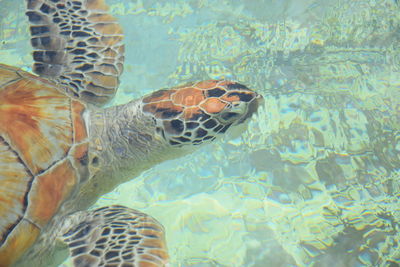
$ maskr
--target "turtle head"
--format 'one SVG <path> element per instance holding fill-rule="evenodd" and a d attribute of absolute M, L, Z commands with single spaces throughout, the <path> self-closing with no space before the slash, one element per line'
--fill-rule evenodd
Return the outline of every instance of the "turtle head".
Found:
<path fill-rule="evenodd" d="M 177 147 L 189 145 L 198 145 L 209 142 L 219 137 L 229 133 L 233 134 L 241 133 L 246 127 L 248 120 L 257 110 L 263 100 L 262 96 L 251 90 L 245 86 L 236 82 L 228 81 L 209 80 L 185 85 L 180 87 L 164 90 L 157 91 L 143 98 L 143 112 L 151 115 L 155 119 L 157 132 L 171 145 Z"/>

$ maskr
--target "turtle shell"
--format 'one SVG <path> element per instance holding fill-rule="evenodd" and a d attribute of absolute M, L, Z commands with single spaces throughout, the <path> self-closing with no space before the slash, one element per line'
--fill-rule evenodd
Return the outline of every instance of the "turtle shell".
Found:
<path fill-rule="evenodd" d="M 33 245 L 42 230 L 58 211 L 63 202 L 68 199 L 87 170 L 88 152 L 88 143 L 86 126 L 83 117 L 86 107 L 83 103 L 69 97 L 55 84 L 18 69 L 0 64 L 0 266 L 8 266 L 14 262 Z"/>

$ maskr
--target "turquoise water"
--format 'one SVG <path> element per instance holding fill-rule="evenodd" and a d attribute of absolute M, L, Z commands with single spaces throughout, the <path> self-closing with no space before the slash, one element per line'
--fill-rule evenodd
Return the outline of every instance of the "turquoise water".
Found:
<path fill-rule="evenodd" d="M 301 266 L 400 266 L 399 204 L 400 178 L 400 5 L 397 1 L 321 1 L 304 0 L 298 1 L 250 1 L 176 0 L 172 1 L 107 1 L 113 13 L 122 23 L 126 36 L 126 63 L 121 86 L 114 103 L 122 103 L 156 89 L 176 85 L 186 81 L 214 78 L 227 78 L 241 81 L 265 96 L 265 106 L 250 123 L 249 129 L 239 138 L 212 144 L 184 158 L 163 163 L 104 196 L 96 205 L 121 204 L 138 209 L 155 217 L 166 227 L 171 266 L 194 267 L 223 266 L 236 267 Z M 2 62 L 30 69 L 31 61 L 27 29 L 22 3 L 17 5 L 10 0 L 0 0 L 1 21 L 0 28 L 0 57 Z"/>

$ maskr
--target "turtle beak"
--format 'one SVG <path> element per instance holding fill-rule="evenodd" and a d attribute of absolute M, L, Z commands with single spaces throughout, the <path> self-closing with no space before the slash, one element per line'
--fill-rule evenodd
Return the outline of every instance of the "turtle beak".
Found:
<path fill-rule="evenodd" d="M 252 95 L 252 99 L 248 102 L 241 102 L 243 109 L 240 113 L 243 114 L 241 118 L 235 123 L 232 125 L 231 130 L 226 133 L 225 140 L 227 140 L 234 139 L 238 137 L 247 129 L 248 123 L 253 115 L 257 113 L 259 107 L 264 105 L 264 98 L 259 94 L 249 89 L 247 89 L 247 93 L 251 95 Z M 232 111 L 230 112 L 234 112 L 234 108 L 230 110 Z"/>
<path fill-rule="evenodd" d="M 252 95 L 254 95 L 253 96 L 249 103 L 247 103 L 247 110 L 240 120 L 239 120 L 237 124 L 241 124 L 248 121 L 258 110 L 260 106 L 263 106 L 265 101 L 264 100 L 263 96 L 252 90 L 248 89 L 248 93 Z"/>
<path fill-rule="evenodd" d="M 263 96 L 255 92 L 254 91 L 255 96 L 253 100 L 249 103 L 248 110 L 244 117 L 244 119 L 245 121 L 250 118 L 251 118 L 251 116 L 257 112 L 259 107 L 264 105 L 264 101 L 265 103 Z"/>

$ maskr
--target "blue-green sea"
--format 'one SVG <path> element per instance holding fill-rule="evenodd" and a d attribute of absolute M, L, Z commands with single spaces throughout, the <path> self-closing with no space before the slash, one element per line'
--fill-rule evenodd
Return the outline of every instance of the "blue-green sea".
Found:
<path fill-rule="evenodd" d="M 174 86 L 189 81 L 226 78 L 240 81 L 265 96 L 265 104 L 252 119 L 246 132 L 236 139 L 217 141 L 183 158 L 164 162 L 99 199 L 97 206 L 120 204 L 137 209 L 153 216 L 165 226 L 172 267 L 266 267 L 311 266 L 325 267 L 400 266 L 400 2 L 396 0 L 172 0 L 166 1 L 144 0 L 107 0 L 113 14 L 124 27 L 126 52 L 125 67 L 120 88 L 112 104 L 124 103 L 157 89 Z M 0 0 L 0 61 L 30 71 L 32 62 L 27 19 L 24 14 L 24 1 Z M 71 266 L 68 261 L 62 266 Z"/>

